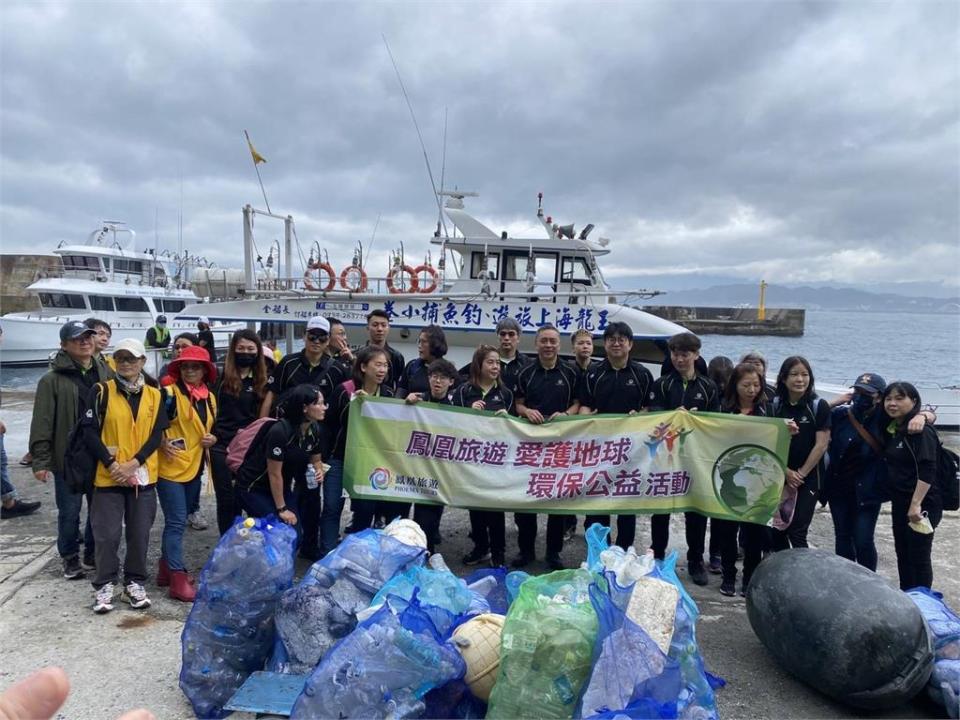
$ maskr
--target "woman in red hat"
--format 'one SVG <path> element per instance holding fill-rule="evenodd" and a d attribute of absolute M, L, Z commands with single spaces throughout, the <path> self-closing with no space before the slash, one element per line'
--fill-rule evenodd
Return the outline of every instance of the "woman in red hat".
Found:
<path fill-rule="evenodd" d="M 189 499 L 200 483 L 204 467 L 209 460 L 208 449 L 216 443 L 216 437 L 212 433 L 217 411 L 215 395 L 209 390 L 209 384 L 216 380 L 217 371 L 206 350 L 198 346 L 190 346 L 183 349 L 178 357 L 170 363 L 169 374 L 174 382 L 166 388 L 166 408 L 170 426 L 164 433 L 160 456 L 157 492 L 164 516 L 160 561 L 156 584 L 161 587 L 169 586 L 169 597 L 191 603 L 195 596 L 195 590 L 186 571 L 183 555 L 183 536 L 187 520 Z"/>

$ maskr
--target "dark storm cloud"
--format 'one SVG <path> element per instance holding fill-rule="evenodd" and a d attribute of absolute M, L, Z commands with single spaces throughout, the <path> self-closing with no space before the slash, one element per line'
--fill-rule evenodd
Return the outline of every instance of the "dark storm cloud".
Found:
<path fill-rule="evenodd" d="M 162 242 L 173 244 L 182 200 L 185 245 L 223 264 L 236 264 L 242 204 L 263 205 L 241 134 L 245 127 L 269 163 L 260 166 L 274 210 L 294 215 L 303 249 L 316 239 L 342 264 L 357 240 L 367 241 L 380 214 L 374 260 L 401 240 L 414 253 L 423 252 L 436 215 L 418 141 L 380 35 L 385 33 L 402 72 L 439 182 L 444 110 L 448 112 L 446 184 L 482 192 L 470 207 L 493 229 L 533 230 L 537 191 L 545 191 L 547 210 L 563 222 L 597 223 L 597 235 L 613 237 L 608 276 L 697 272 L 781 281 L 941 280 L 958 283 L 958 6 L 954 3 L 544 3 L 478 4 L 194 3 L 183 4 L 4 3 L 2 11 L 2 234 L 4 251 L 42 248 L 82 236 L 100 218 L 126 219 L 151 239 L 156 215 Z M 260 220 L 257 241 L 267 245 L 283 229 Z"/>

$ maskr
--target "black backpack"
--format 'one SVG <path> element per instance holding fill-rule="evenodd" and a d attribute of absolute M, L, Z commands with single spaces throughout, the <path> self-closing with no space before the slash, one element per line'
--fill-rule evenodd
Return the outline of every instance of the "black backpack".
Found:
<path fill-rule="evenodd" d="M 938 449 L 936 474 L 944 510 L 960 510 L 960 455 L 947 448 L 940 441 Z"/>
<path fill-rule="evenodd" d="M 79 420 L 68 434 L 63 466 L 64 482 L 69 491 L 78 494 L 92 492 L 97 469 L 98 459 L 89 449 L 84 438 L 84 429 Z M 108 383 L 103 383 L 104 390 L 99 399 L 98 406 L 102 418 L 106 407 L 109 390 Z"/>

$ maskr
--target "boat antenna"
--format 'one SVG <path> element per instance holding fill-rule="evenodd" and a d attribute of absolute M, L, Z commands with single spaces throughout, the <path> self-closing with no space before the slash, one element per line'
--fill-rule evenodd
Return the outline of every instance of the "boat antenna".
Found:
<path fill-rule="evenodd" d="M 440 181 L 440 192 L 444 192 L 446 151 L 447 141 L 448 107 L 444 107 L 444 124 L 442 150 L 441 176 Z M 443 220 L 442 211 L 438 210 L 437 234 L 439 234 Z"/>
<path fill-rule="evenodd" d="M 381 219 L 381 213 L 378 213 L 378 216 L 374 228 L 372 232 L 371 238 L 366 254 L 368 257 L 371 256 L 374 243 L 376 235 Z"/>
<path fill-rule="evenodd" d="M 387 40 L 385 34 L 381 34 L 384 43 L 397 77 L 399 85 L 412 119 L 422 151 L 431 185 L 445 235 L 447 234 L 445 222 L 442 217 L 442 205 L 434 178 L 422 135 L 413 108 L 401 77 L 400 72 Z"/>

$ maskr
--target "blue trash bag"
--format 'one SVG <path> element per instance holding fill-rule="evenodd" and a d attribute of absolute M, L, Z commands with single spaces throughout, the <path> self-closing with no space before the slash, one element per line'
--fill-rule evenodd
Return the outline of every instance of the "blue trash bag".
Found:
<path fill-rule="evenodd" d="M 922 587 L 910 589 L 907 593 L 920 610 L 932 635 L 935 652 L 934 668 L 927 686 L 928 695 L 938 704 L 945 708 L 949 717 L 957 719 L 960 712 L 960 617 L 943 600 L 942 594 Z"/>
<path fill-rule="evenodd" d="M 280 595 L 292 585 L 294 570 L 294 552 L 297 536 L 293 528 L 270 516 L 260 519 L 237 520 L 220 540 L 200 574 L 196 597 L 182 634 L 182 664 L 179 684 L 199 718 L 220 718 L 226 715 L 222 708 L 252 672 L 262 669 L 275 641 L 274 614 Z"/>
<path fill-rule="evenodd" d="M 678 712 L 681 717 L 695 716 L 700 720 L 718 720 L 718 715 L 714 690 L 726 684 L 724 680 L 707 672 L 697 644 L 695 630 L 696 622 L 699 612 L 694 601 L 683 588 L 675 571 L 676 553 L 672 552 L 663 563 L 659 564 L 652 575 L 669 582 L 677 587 L 680 592 L 673 635 L 668 655 L 673 660 L 679 663 L 683 685 L 678 703 Z"/>
<path fill-rule="evenodd" d="M 598 523 L 593 523 L 585 532 L 585 537 L 587 545 L 587 568 L 591 573 L 601 574 L 604 570 L 600 557 L 601 553 L 609 547 L 609 537 L 611 529 Z"/>
<path fill-rule="evenodd" d="M 500 567 L 476 570 L 465 578 L 465 582 L 470 589 L 481 594 L 487 602 L 491 612 L 505 616 L 509 608 L 509 600 L 506 582 L 507 572 L 505 568 Z"/>
<path fill-rule="evenodd" d="M 347 636 L 357 625 L 356 613 L 368 607 L 375 593 L 397 573 L 422 564 L 426 554 L 423 549 L 403 543 L 377 529 L 369 529 L 349 536 L 336 548 L 312 566 L 298 585 L 285 592 L 277 608 L 276 621 L 278 639 L 268 666 L 271 671 L 305 675 L 314 669 L 324 654 L 340 639 Z"/>
<path fill-rule="evenodd" d="M 483 720 L 487 712 L 487 704 L 474 696 L 464 680 L 458 678 L 430 691 L 424 698 L 425 708 L 421 717 L 430 720 L 445 720 L 449 719 L 464 720 Z"/>
<path fill-rule="evenodd" d="M 599 623 L 592 670 L 581 696 L 575 716 L 585 718 L 626 716 L 640 718 L 678 718 L 678 700 L 681 694 L 682 684 L 679 664 L 666 656 L 644 630 L 630 619 L 614 602 L 610 594 L 602 588 L 604 580 L 600 579 L 589 587 L 591 602 L 597 614 Z"/>
<path fill-rule="evenodd" d="M 463 659 L 453 645 L 442 641 L 431 619 L 421 608 L 418 599 L 414 596 L 398 614 L 390 599 L 371 617 L 359 624 L 351 634 L 336 644 L 326 655 L 308 679 L 292 710 L 291 718 L 419 718 L 425 709 L 424 697 L 429 691 L 464 676 L 466 669 Z"/>
<path fill-rule="evenodd" d="M 464 581 L 448 570 L 437 570 L 425 567 L 412 567 L 388 581 L 371 601 L 370 606 L 375 607 L 384 603 L 387 597 L 395 598 L 394 605 L 398 610 L 402 610 L 405 602 L 416 596 L 423 611 L 430 615 L 438 632 L 442 638 L 448 637 L 455 627 L 463 621 L 462 616 L 473 615 L 490 612 L 489 605 L 483 597 L 471 591 Z"/>
<path fill-rule="evenodd" d="M 512 606 L 519 594 L 521 585 L 530 577 L 530 574 L 523 571 L 512 571 L 507 574 L 506 579 L 506 583 L 508 599 L 508 606 Z"/>

